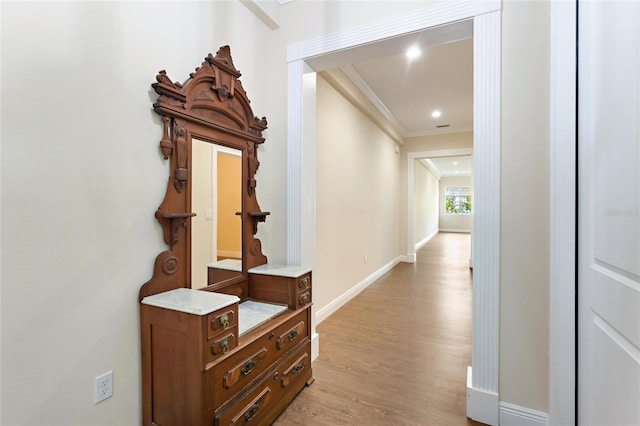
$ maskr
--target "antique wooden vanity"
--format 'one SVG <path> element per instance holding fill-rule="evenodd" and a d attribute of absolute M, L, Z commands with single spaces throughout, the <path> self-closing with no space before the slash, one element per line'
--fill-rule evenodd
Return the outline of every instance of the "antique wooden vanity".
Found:
<path fill-rule="evenodd" d="M 214 56 L 210 54 L 184 84 L 172 82 L 162 70 L 152 86 L 159 96 L 153 108 L 162 117 L 163 129 L 160 147 L 165 160 L 170 159 L 170 176 L 165 198 L 155 215 L 162 227 L 165 241 L 170 248 L 157 256 L 152 279 L 141 287 L 139 295 L 142 345 L 142 390 L 143 424 L 169 426 L 270 424 L 306 384 L 313 382 L 311 366 L 311 271 L 298 267 L 269 265 L 256 236 L 258 222 L 263 222 L 269 213 L 261 211 L 256 198 L 257 147 L 265 141 L 262 135 L 267 120 L 255 117 L 232 60 L 229 47 L 225 45 Z"/>

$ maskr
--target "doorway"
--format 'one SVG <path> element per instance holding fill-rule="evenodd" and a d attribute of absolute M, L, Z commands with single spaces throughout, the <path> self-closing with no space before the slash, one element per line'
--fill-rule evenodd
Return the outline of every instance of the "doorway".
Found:
<path fill-rule="evenodd" d="M 484 423 L 497 424 L 499 408 L 498 383 L 499 320 L 500 204 L 500 27 L 500 3 L 463 2 L 436 4 L 424 9 L 344 32 L 305 41 L 289 46 L 288 71 L 288 120 L 287 261 L 291 264 L 313 264 L 313 252 L 315 245 L 315 213 L 313 207 L 315 200 L 315 110 L 311 105 L 315 104 L 313 83 L 304 77 L 319 70 L 316 62 L 313 68 L 310 61 L 361 46 L 422 30 L 439 27 L 463 20 L 473 19 L 474 55 L 474 147 L 475 193 L 477 198 L 487 200 L 481 205 L 477 205 L 474 217 L 474 247 L 482 247 L 481 251 L 474 248 L 473 350 L 472 365 L 468 370 L 467 415 Z M 312 345 L 312 358 L 319 352 L 319 337 L 313 332 Z"/>
<path fill-rule="evenodd" d="M 415 161 L 421 159 L 473 156 L 473 148 L 462 148 L 458 149 L 440 150 L 429 151 L 411 152 L 407 153 L 407 211 L 407 232 L 406 236 L 407 246 L 407 253 L 404 261 L 411 262 L 416 262 L 416 256 L 417 246 L 421 241 L 416 239 L 415 220 L 415 183 L 414 179 L 415 171 Z M 473 246 L 472 244 L 470 256 L 470 267 L 472 264 L 472 260 Z"/>

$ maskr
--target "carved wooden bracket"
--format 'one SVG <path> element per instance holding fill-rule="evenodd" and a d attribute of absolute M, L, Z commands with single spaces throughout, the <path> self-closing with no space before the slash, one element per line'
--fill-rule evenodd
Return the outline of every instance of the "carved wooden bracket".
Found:
<path fill-rule="evenodd" d="M 177 167 L 175 171 L 175 178 L 174 183 L 176 190 L 181 193 L 188 180 L 188 176 L 187 161 L 188 153 L 187 132 L 185 128 L 176 125 L 177 164 Z"/>
<path fill-rule="evenodd" d="M 248 143 L 248 151 L 250 154 L 247 159 L 249 174 L 247 185 L 247 188 L 249 195 L 254 195 L 257 184 L 255 176 L 259 167 L 260 163 L 257 157 L 257 153 L 253 143 Z"/>
<path fill-rule="evenodd" d="M 160 142 L 160 147 L 163 154 L 165 160 L 167 160 L 171 154 L 173 149 L 173 144 L 169 136 L 171 119 L 166 116 L 162 118 L 163 124 L 163 136 Z"/>
<path fill-rule="evenodd" d="M 254 236 L 257 232 L 257 227 L 259 222 L 265 222 L 266 220 L 266 216 L 270 215 L 270 212 L 263 212 L 259 211 L 257 212 L 249 212 L 249 216 L 252 220 L 253 224 L 253 234 Z"/>
<path fill-rule="evenodd" d="M 166 213 L 161 215 L 165 219 L 169 219 L 171 226 L 170 225 L 171 233 L 171 246 L 175 245 L 178 241 L 179 237 L 179 232 L 180 228 L 187 228 L 187 219 L 197 215 L 194 213 Z"/>

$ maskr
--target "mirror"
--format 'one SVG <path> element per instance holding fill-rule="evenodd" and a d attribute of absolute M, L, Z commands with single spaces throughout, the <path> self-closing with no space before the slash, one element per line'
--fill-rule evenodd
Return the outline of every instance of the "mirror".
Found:
<path fill-rule="evenodd" d="M 156 257 L 153 277 L 140 288 L 139 298 L 182 287 L 201 288 L 205 290 L 238 295 L 242 301 L 248 298 L 248 270 L 267 263 L 259 238 L 255 237 L 259 225 L 271 213 L 261 210 L 256 197 L 256 173 L 259 167 L 258 147 L 266 141 L 261 134 L 267 127 L 267 120 L 254 115 L 247 95 L 239 79 L 241 74 L 234 66 L 229 47 L 224 45 L 214 55 L 209 54 L 184 83 L 171 80 L 164 69 L 159 72 L 152 86 L 158 96 L 153 105 L 154 111 L 161 116 L 162 130 L 159 146 L 164 159 L 170 161 L 170 176 L 165 197 L 155 214 L 162 228 L 167 249 Z M 236 171 L 217 178 L 230 156 L 239 167 Z M 230 190 L 235 198 L 226 205 L 217 197 Z"/>
<path fill-rule="evenodd" d="M 192 212 L 197 213 L 192 219 L 191 253 L 192 257 L 191 268 L 192 288 L 197 289 L 237 277 L 242 274 L 242 225 L 241 216 L 236 213 L 242 211 L 242 151 L 192 138 L 192 191 L 191 198 Z"/>

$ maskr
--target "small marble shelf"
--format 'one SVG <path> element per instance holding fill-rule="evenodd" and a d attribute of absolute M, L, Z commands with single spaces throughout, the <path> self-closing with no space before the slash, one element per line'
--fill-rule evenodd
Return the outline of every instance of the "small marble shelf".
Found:
<path fill-rule="evenodd" d="M 206 266 L 213 268 L 242 272 L 242 261 L 237 259 L 224 259 L 222 260 L 210 263 Z"/>
<path fill-rule="evenodd" d="M 264 264 L 251 269 L 247 272 L 254 274 L 271 275 L 292 278 L 296 278 L 301 276 L 311 271 L 313 268 L 309 268 L 300 266 L 274 265 L 268 264 Z"/>
<path fill-rule="evenodd" d="M 181 288 L 145 297 L 141 303 L 148 305 L 198 315 L 205 315 L 233 304 L 239 302 L 240 299 L 236 296 L 218 293 L 203 291 L 186 288 Z"/>
<path fill-rule="evenodd" d="M 289 308 L 285 305 L 281 305 L 247 300 L 247 301 L 240 303 L 238 309 L 238 332 L 240 336 L 256 328 L 271 319 L 286 311 Z"/>

